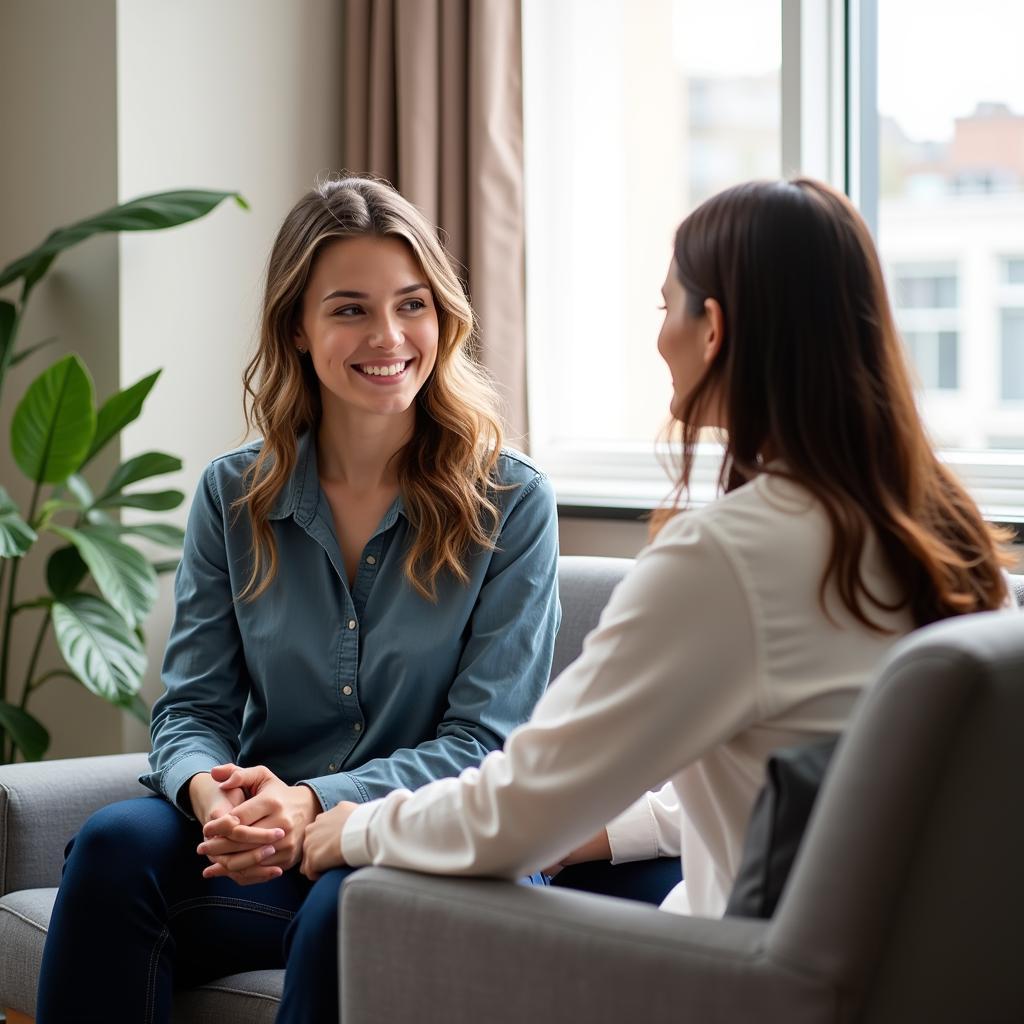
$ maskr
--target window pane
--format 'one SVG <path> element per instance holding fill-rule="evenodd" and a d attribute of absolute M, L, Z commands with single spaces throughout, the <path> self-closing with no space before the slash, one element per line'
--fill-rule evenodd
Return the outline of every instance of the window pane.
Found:
<path fill-rule="evenodd" d="M 523 8 L 529 379 L 532 439 L 539 444 L 639 441 L 649 445 L 667 420 L 671 380 L 655 349 L 661 320 L 659 290 L 669 264 L 674 227 L 699 201 L 727 186 L 752 177 L 778 176 L 781 161 L 780 126 L 781 0 L 569 0 L 525 0 Z"/>
<path fill-rule="evenodd" d="M 1013 284 L 1024 284 L 1024 257 L 1008 258 L 1005 262 L 1005 277 L 1006 283 Z"/>
<path fill-rule="evenodd" d="M 924 390 L 952 390 L 958 387 L 958 337 L 956 331 L 903 331 L 903 339 L 920 385 Z"/>
<path fill-rule="evenodd" d="M 878 81 L 880 170 L 879 245 L 892 291 L 896 317 L 922 389 L 921 406 L 935 441 L 949 447 L 1024 448 L 1024 410 L 1015 403 L 1024 399 L 1024 340 L 1020 323 L 1024 277 L 1024 89 L 1019 40 L 1024 37 L 1024 4 L 999 0 L 972 0 L 968 16 L 963 4 L 936 4 L 930 0 L 886 0 L 879 4 L 879 76 Z"/>
<path fill-rule="evenodd" d="M 1013 401 L 1024 401 L 1024 309 L 1003 310 L 1002 317 L 1002 338 L 1001 343 L 1002 365 L 1002 384 L 1001 393 L 1003 399 Z"/>

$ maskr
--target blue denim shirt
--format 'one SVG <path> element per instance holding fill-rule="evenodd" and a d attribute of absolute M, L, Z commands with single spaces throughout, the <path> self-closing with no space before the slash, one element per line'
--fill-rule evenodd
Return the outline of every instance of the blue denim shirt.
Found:
<path fill-rule="evenodd" d="M 445 574 L 439 577 L 436 604 L 420 596 L 407 581 L 402 567 L 412 531 L 398 497 L 363 550 L 354 586 L 349 587 L 329 505 L 319 483 L 314 437 L 300 438 L 297 465 L 270 516 L 279 554 L 276 579 L 255 602 L 235 600 L 249 579 L 251 535 L 246 514 L 235 515 L 231 505 L 242 493 L 242 474 L 253 461 L 260 442 L 215 459 L 206 469 L 191 507 L 182 559 L 175 581 L 176 609 L 163 667 L 166 692 L 153 707 L 151 771 L 140 780 L 188 813 L 177 798 L 188 779 L 220 763 L 265 764 L 288 784 L 308 783 L 326 810 L 343 800 L 363 802 L 402 787 L 411 789 L 478 764 L 489 751 L 500 748 L 509 732 L 528 717 L 547 684 L 560 613 L 557 591 L 557 526 L 554 496 L 549 482 L 525 456 L 503 449 L 496 481 L 509 487 L 492 492 L 501 517 L 496 549 L 471 555 L 466 585 Z"/>

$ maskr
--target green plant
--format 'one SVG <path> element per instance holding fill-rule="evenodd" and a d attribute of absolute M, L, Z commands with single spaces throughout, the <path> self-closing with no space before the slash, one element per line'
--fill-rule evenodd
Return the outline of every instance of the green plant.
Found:
<path fill-rule="evenodd" d="M 148 722 L 148 710 L 138 694 L 146 664 L 141 627 L 157 596 L 157 574 L 174 569 L 178 560 L 152 561 L 125 539 L 136 536 L 169 549 L 179 550 L 184 536 L 178 527 L 161 523 L 123 525 L 117 518 L 122 507 L 164 512 L 178 506 L 185 497 L 179 490 L 136 491 L 131 486 L 181 468 L 180 458 L 152 450 L 122 462 L 103 486 L 94 487 L 83 474 L 96 455 L 138 416 L 160 370 L 96 405 L 91 375 L 77 355 L 71 353 L 48 367 L 28 386 L 11 419 L 10 442 L 15 463 L 32 484 L 31 497 L 25 515 L 0 485 L 0 763 L 12 762 L 19 751 L 26 760 L 41 759 L 49 744 L 48 730 L 26 709 L 34 693 L 49 680 L 67 676 L 97 695 Z M 228 197 L 247 209 L 244 199 L 235 192 L 179 191 L 141 197 L 51 233 L 37 248 L 0 270 L 0 288 L 22 283 L 16 302 L 0 300 L 0 402 L 8 371 L 55 339 L 46 339 L 16 351 L 16 339 L 29 296 L 60 252 L 98 233 L 170 228 L 202 217 Z M 62 542 L 49 557 L 35 596 L 20 597 L 18 583 L 20 560 L 47 533 Z M 19 636 L 34 636 L 23 680 L 17 693 L 10 672 L 16 623 Z M 51 627 L 64 665 L 43 670 L 39 664 L 46 637 Z"/>

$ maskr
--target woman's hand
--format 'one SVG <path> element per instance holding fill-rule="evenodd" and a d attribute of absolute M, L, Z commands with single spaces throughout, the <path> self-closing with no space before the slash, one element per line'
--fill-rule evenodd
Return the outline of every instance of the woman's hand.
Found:
<path fill-rule="evenodd" d="M 230 764 L 212 768 L 211 775 L 223 792 L 244 789 L 250 796 L 231 809 L 229 813 L 204 825 L 204 841 L 196 850 L 210 858 L 212 864 L 202 872 L 205 878 L 229 877 L 241 885 L 254 884 L 275 878 L 299 862 L 306 825 L 312 822 L 320 806 L 315 794 L 307 785 L 289 786 L 263 765 L 245 769 Z"/>
<path fill-rule="evenodd" d="M 312 823 L 306 826 L 301 867 L 300 872 L 312 881 L 316 881 L 327 870 L 345 865 L 341 845 L 341 836 L 345 825 L 358 804 L 353 802 L 343 801 L 330 810 L 319 814 Z"/>
<path fill-rule="evenodd" d="M 187 789 L 188 797 L 193 813 L 199 822 L 203 825 L 210 821 L 231 813 L 235 807 L 246 799 L 246 793 L 240 788 L 223 789 L 208 772 L 195 774 L 189 781 Z"/>
<path fill-rule="evenodd" d="M 564 867 L 574 864 L 591 861 L 610 860 L 612 855 L 608 835 L 606 829 L 601 829 L 597 834 L 576 848 L 555 864 L 544 869 L 543 873 L 551 877 L 557 875 Z"/>

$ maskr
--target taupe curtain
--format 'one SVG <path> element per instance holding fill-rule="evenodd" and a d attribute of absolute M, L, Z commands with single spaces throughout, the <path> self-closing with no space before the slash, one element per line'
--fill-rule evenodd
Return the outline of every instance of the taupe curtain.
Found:
<path fill-rule="evenodd" d="M 526 435 L 521 16 L 520 0 L 346 0 L 345 133 L 344 166 L 350 171 L 369 171 L 388 180 L 444 230 L 449 249 L 468 271 L 466 278 L 480 325 L 481 359 L 500 386 L 512 439 L 524 444 Z"/>

